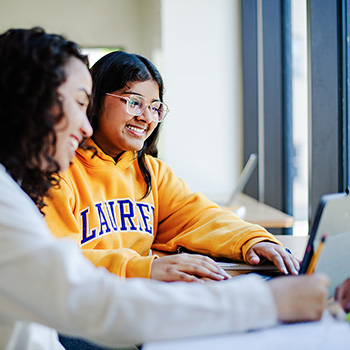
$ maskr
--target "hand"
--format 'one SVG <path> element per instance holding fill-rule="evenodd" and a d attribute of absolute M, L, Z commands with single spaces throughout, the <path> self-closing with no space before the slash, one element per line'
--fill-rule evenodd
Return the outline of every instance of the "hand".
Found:
<path fill-rule="evenodd" d="M 300 264 L 298 260 L 291 254 L 287 252 L 284 248 L 277 244 L 270 242 L 263 241 L 258 243 L 254 245 L 247 251 L 245 259 L 248 264 L 254 265 L 258 265 L 266 259 L 272 262 L 276 265 L 280 272 L 287 274 L 297 275 L 300 268 Z"/>
<path fill-rule="evenodd" d="M 273 279 L 268 282 L 274 296 L 277 308 L 278 318 L 280 322 L 291 322 L 312 321 L 320 319 L 325 308 L 328 295 L 329 278 L 327 276 L 314 274 L 315 275 L 291 276 L 286 276 Z"/>
<path fill-rule="evenodd" d="M 209 280 L 220 281 L 231 277 L 211 259 L 205 256 L 190 254 L 179 254 L 159 258 L 153 260 L 151 268 L 151 279 L 153 279 L 170 282 L 173 281 L 181 281 L 190 282 L 201 281 L 204 279 Z"/>

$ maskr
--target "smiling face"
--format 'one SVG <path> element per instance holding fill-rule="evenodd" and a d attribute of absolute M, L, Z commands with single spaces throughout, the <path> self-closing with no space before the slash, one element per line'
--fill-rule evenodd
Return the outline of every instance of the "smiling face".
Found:
<path fill-rule="evenodd" d="M 114 158 L 124 151 L 137 151 L 141 149 L 145 141 L 151 134 L 156 127 L 158 122 L 153 119 L 148 107 L 141 116 L 133 116 L 127 113 L 126 108 L 127 101 L 121 98 L 107 95 L 104 99 L 101 115 L 98 118 L 98 128 L 94 131 L 93 139 L 104 152 Z M 111 92 L 112 94 L 128 97 L 130 94 L 144 96 L 149 104 L 155 101 L 159 101 L 159 88 L 157 83 L 153 80 L 146 80 L 148 81 L 131 83 L 123 89 Z"/>
<path fill-rule="evenodd" d="M 75 151 L 84 137 L 92 136 L 92 129 L 87 117 L 86 113 L 92 88 L 92 82 L 90 74 L 86 66 L 79 59 L 72 57 L 65 66 L 66 80 L 63 84 L 58 87 L 58 92 L 62 102 L 64 116 L 55 127 L 56 137 L 57 137 L 56 146 L 56 151 L 54 155 L 54 159 L 59 164 L 60 172 L 68 168 L 70 162 L 75 155 Z"/>

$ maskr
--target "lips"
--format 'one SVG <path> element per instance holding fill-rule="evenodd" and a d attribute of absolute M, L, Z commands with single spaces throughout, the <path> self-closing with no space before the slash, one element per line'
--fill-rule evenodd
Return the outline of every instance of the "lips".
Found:
<path fill-rule="evenodd" d="M 142 128 L 134 126 L 128 125 L 126 127 L 136 133 L 141 134 L 145 133 L 146 129 L 147 128 Z"/>
<path fill-rule="evenodd" d="M 70 143 L 72 147 L 74 150 L 75 151 L 79 146 L 79 142 L 75 137 L 71 137 L 70 139 Z"/>

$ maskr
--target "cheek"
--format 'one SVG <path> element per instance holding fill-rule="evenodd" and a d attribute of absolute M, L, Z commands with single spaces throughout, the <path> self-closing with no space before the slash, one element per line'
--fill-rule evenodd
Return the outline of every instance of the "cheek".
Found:
<path fill-rule="evenodd" d="M 115 129 L 119 127 L 122 124 L 126 122 L 127 118 L 124 118 L 124 115 L 117 108 L 111 109 L 113 108 L 105 108 L 105 109 L 102 114 L 98 117 L 98 124 L 100 129 L 108 130 L 109 129 Z"/>
<path fill-rule="evenodd" d="M 63 147 L 62 146 L 67 143 L 68 143 L 68 139 L 70 134 L 68 130 L 66 129 L 61 129 L 56 131 L 56 153 L 59 154 L 63 149 Z"/>
<path fill-rule="evenodd" d="M 149 129 L 147 133 L 147 138 L 151 135 L 157 126 L 159 124 L 156 122 L 152 122 L 150 125 Z"/>
<path fill-rule="evenodd" d="M 56 136 L 57 154 L 60 150 L 59 147 L 63 144 L 67 143 L 69 139 L 71 134 L 78 134 L 81 127 L 83 118 L 85 114 L 77 108 L 71 107 L 73 106 L 66 105 L 64 109 L 64 115 L 55 127 Z"/>
<path fill-rule="evenodd" d="M 98 127 L 97 127 L 99 130 L 100 131 L 107 135 L 112 133 L 112 134 L 117 132 L 120 129 L 118 121 L 114 118 L 109 118 L 109 116 L 108 115 L 104 115 L 100 117 L 98 121 Z"/>
<path fill-rule="evenodd" d="M 78 129 L 82 123 L 81 122 L 81 112 L 76 108 L 70 104 L 66 103 L 63 110 L 64 115 L 58 123 L 55 128 L 56 130 L 57 137 L 60 137 L 62 139 L 67 138 L 70 133 L 73 132 Z"/>

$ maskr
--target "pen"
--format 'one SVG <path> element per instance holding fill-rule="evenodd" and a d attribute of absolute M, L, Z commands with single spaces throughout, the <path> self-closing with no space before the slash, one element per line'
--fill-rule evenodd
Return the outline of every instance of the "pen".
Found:
<path fill-rule="evenodd" d="M 312 274 L 314 271 L 315 266 L 320 254 L 324 244 L 326 237 L 326 235 L 325 234 L 322 238 L 320 243 L 316 252 L 312 257 L 309 265 L 307 269 L 306 274 Z"/>

